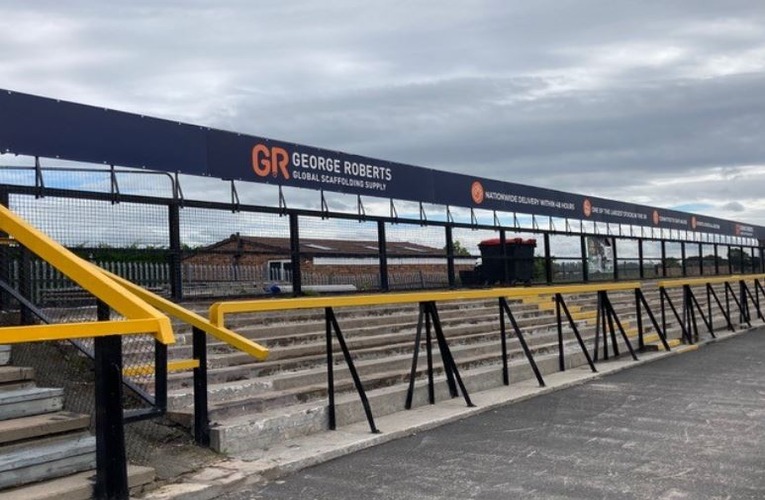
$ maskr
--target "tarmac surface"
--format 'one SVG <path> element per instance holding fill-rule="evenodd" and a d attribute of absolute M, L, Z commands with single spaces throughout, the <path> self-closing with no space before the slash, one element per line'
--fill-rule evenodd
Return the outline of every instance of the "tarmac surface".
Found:
<path fill-rule="evenodd" d="M 250 486 L 218 498 L 230 500 L 259 499 L 563 499 L 765 499 L 765 329 L 756 329 L 698 350 L 660 359 L 578 385 L 499 408 L 472 417 L 332 460 L 268 483 Z"/>

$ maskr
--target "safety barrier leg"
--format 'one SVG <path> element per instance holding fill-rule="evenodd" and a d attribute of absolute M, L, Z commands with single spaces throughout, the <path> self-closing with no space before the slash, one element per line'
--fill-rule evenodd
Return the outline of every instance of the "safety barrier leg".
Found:
<path fill-rule="evenodd" d="M 564 301 L 562 296 L 559 292 L 555 294 L 556 308 L 556 315 L 558 322 L 559 363 L 560 371 L 565 371 L 565 356 L 563 348 L 561 317 L 561 310 L 564 312 L 571 327 L 574 333 L 582 351 L 593 373 L 597 373 L 594 363 L 588 352 L 574 320 Z"/>
<path fill-rule="evenodd" d="M 210 445 L 210 432 L 208 402 L 207 371 L 207 343 L 206 332 L 194 326 L 193 330 L 192 349 L 192 354 L 194 359 L 198 360 L 199 364 L 193 371 L 194 387 L 194 434 L 196 445 L 207 447 Z"/>

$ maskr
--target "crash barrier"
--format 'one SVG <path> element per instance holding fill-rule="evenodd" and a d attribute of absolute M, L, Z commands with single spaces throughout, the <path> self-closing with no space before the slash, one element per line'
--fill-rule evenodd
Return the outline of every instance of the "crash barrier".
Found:
<path fill-rule="evenodd" d="M 625 342 L 629 341 L 608 299 L 608 292 L 639 289 L 639 282 L 548 287 L 503 288 L 472 290 L 325 297 L 217 302 L 210 307 L 210 319 L 213 324 L 223 327 L 227 316 L 234 314 L 309 309 L 324 309 L 327 369 L 327 381 L 330 429 L 336 429 L 333 360 L 333 337 L 337 340 L 359 396 L 371 431 L 378 432 L 367 397 L 335 313 L 336 308 L 404 304 L 418 304 L 418 319 L 414 342 L 414 350 L 405 407 L 411 409 L 420 346 L 424 335 L 426 354 L 429 404 L 435 404 L 434 375 L 432 344 L 434 335 L 442 361 L 444 373 L 451 397 L 458 397 L 461 392 L 467 406 L 474 406 L 450 350 L 440 319 L 437 304 L 441 302 L 470 300 L 495 299 L 498 303 L 503 384 L 509 385 L 509 375 L 507 345 L 507 324 L 508 319 L 540 386 L 546 384 L 509 304 L 511 300 L 533 299 L 544 300 L 554 298 L 558 322 L 558 338 L 560 369 L 565 370 L 562 314 L 566 315 L 580 347 L 592 370 L 597 371 L 579 331 L 576 322 L 564 299 L 564 295 L 576 295 L 588 293 L 597 293 L 604 306 L 597 315 L 599 323 L 614 322 L 620 326 Z"/>
<path fill-rule="evenodd" d="M 97 468 L 95 496 L 99 498 L 128 498 L 127 465 L 123 423 L 163 415 L 167 408 L 167 372 L 193 368 L 196 406 L 206 407 L 206 333 L 260 360 L 268 357 L 268 349 L 225 328 L 211 324 L 207 319 L 88 262 L 75 255 L 0 204 L 0 230 L 8 235 L 7 244 L 20 245 L 57 269 L 82 288 L 80 294 L 92 294 L 97 300 L 97 321 L 66 323 L 54 320 L 41 308 L 8 283 L 0 278 L 0 289 L 19 303 L 21 323 L 40 323 L 17 326 L 0 327 L 0 344 L 53 341 L 70 341 L 84 353 L 93 357 L 95 370 L 96 456 Z M 153 364 L 123 367 L 121 335 L 152 334 L 157 347 Z M 167 362 L 167 345 L 175 342 L 168 315 L 193 327 L 193 359 Z M 153 406 L 147 410 L 122 410 L 122 388 L 123 384 L 139 397 Z M 153 397 L 126 376 L 154 374 L 155 393 Z M 203 414 L 194 424 L 199 444 L 209 445 L 209 423 Z M 93 353 L 76 340 L 93 338 Z M 110 320 L 112 309 L 124 319 Z"/>
<path fill-rule="evenodd" d="M 765 295 L 761 281 L 765 275 L 736 275 L 727 277 L 672 280 L 663 280 L 658 283 L 661 301 L 662 326 L 666 329 L 670 310 L 681 329 L 683 340 L 690 345 L 699 339 L 699 318 L 711 336 L 716 338 L 712 312 L 717 311 L 724 317 L 728 330 L 735 331 L 731 302 L 734 303 L 739 315 L 739 322 L 752 326 L 750 304 L 756 309 L 757 317 L 765 321 L 760 303 L 760 294 Z M 668 289 L 682 288 L 682 302 L 679 313 L 678 308 L 668 294 Z M 706 297 L 707 306 L 706 311 L 701 307 L 694 288 L 702 287 Z M 718 294 L 719 290 L 715 290 L 714 285 L 722 286 L 723 300 Z M 734 285 L 739 289 L 734 291 Z"/>

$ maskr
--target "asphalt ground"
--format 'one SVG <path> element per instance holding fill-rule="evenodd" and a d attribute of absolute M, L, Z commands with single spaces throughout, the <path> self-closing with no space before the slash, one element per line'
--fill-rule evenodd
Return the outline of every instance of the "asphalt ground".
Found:
<path fill-rule="evenodd" d="M 668 357 L 583 384 L 501 408 L 448 425 L 339 458 L 272 482 L 219 497 L 229 500 L 256 499 L 550 499 L 765 499 L 765 329 L 758 329 L 680 356 Z"/>

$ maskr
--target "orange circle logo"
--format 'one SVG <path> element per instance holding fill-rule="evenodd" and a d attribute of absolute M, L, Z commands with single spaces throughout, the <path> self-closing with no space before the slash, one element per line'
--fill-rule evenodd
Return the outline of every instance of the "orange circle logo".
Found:
<path fill-rule="evenodd" d="M 592 204 L 590 200 L 585 198 L 584 202 L 583 203 L 583 212 L 586 217 L 590 217 L 592 213 Z"/>
<path fill-rule="evenodd" d="M 652 220 L 653 218 L 653 223 L 656 225 L 658 225 L 660 221 L 660 216 L 658 210 L 654 210 Z"/>
<path fill-rule="evenodd" d="M 693 230 L 695 230 L 697 226 L 697 220 L 696 216 L 692 216 L 691 219 L 691 226 Z"/>
<path fill-rule="evenodd" d="M 471 196 L 473 201 L 477 204 L 481 204 L 484 200 L 485 191 L 482 185 L 479 181 L 474 181 L 471 186 Z"/>

